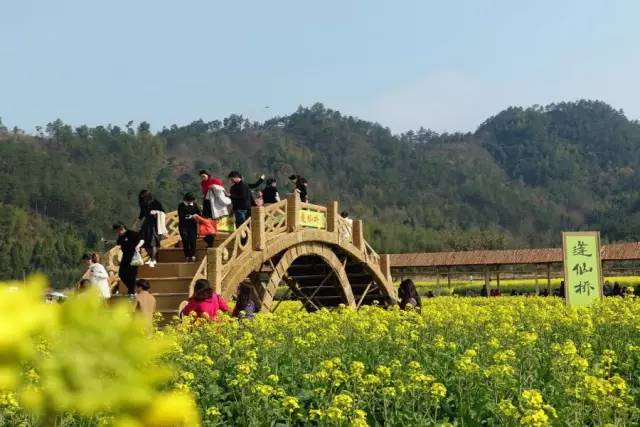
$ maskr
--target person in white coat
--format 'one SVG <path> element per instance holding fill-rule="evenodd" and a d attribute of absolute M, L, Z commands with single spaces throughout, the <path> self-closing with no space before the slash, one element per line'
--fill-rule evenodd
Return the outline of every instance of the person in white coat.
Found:
<path fill-rule="evenodd" d="M 206 199 L 210 202 L 212 218 L 217 220 L 222 217 L 229 215 L 229 207 L 232 202 L 225 189 L 223 186 L 216 183 L 210 186 L 208 192 Z"/>
<path fill-rule="evenodd" d="M 95 253 L 87 253 L 81 258 L 88 268 L 82 278 L 89 280 L 90 284 L 98 289 L 103 298 L 108 299 L 112 296 L 111 295 L 109 284 L 109 276 L 107 271 L 103 265 L 99 263 L 99 256 Z"/>

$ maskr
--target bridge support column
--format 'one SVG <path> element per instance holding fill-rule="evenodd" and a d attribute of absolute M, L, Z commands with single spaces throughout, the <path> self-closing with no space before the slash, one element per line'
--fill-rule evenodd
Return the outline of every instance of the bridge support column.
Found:
<path fill-rule="evenodd" d="M 210 283 L 216 293 L 221 294 L 222 291 L 221 287 L 222 283 L 222 254 L 218 248 L 209 248 L 207 251 L 207 279 Z"/>
<path fill-rule="evenodd" d="M 383 255 L 381 255 L 380 260 L 380 268 L 383 274 L 386 278 L 389 283 L 391 283 L 392 282 L 390 265 L 390 256 L 387 254 Z"/>
<path fill-rule="evenodd" d="M 353 220 L 352 233 L 353 244 L 358 250 L 363 251 L 364 247 L 363 224 L 361 220 Z"/>
<path fill-rule="evenodd" d="M 266 245 L 265 224 L 265 212 L 264 207 L 254 207 L 251 211 L 251 224 L 252 242 L 253 250 L 258 251 L 263 251 Z"/>
<path fill-rule="evenodd" d="M 301 202 L 299 196 L 295 193 L 287 198 L 287 224 L 289 232 L 295 232 L 299 227 L 300 220 L 299 217 L 299 212 L 301 208 Z"/>
<path fill-rule="evenodd" d="M 338 201 L 334 201 L 327 204 L 326 209 L 327 207 L 327 232 L 338 232 Z"/>

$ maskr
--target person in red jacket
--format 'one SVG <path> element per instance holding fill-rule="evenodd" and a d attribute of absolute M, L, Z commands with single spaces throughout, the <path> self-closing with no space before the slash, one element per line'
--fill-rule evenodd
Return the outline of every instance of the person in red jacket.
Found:
<path fill-rule="evenodd" d="M 224 187 L 224 182 L 220 179 L 212 176 L 209 172 L 205 170 L 200 170 L 199 173 L 201 179 L 200 183 L 201 189 L 203 196 L 203 216 L 206 218 L 213 218 L 212 213 L 210 200 L 207 198 L 209 190 L 212 186 L 217 185 Z"/>
<path fill-rule="evenodd" d="M 206 279 L 198 279 L 194 286 L 194 293 L 189 299 L 187 305 L 182 309 L 181 314 L 183 316 L 187 316 L 194 313 L 199 317 L 206 317 L 212 320 L 216 319 L 218 311 L 227 312 L 229 311 L 227 304 L 221 296 L 215 293 Z"/>

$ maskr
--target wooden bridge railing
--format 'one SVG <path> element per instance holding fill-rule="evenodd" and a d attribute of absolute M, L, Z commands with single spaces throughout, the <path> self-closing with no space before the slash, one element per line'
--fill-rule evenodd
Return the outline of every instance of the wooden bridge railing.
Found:
<path fill-rule="evenodd" d="M 389 263 L 387 257 L 381 257 L 364 239 L 362 221 L 357 220 L 353 221 L 340 217 L 338 213 L 338 203 L 334 201 L 323 206 L 306 203 L 302 203 L 297 195 L 293 195 L 275 204 L 264 207 L 253 208 L 249 219 L 216 248 L 209 250 L 207 271 L 209 280 L 218 293 L 222 291 L 222 283 L 233 267 L 244 262 L 251 262 L 253 256 L 267 247 L 269 243 L 281 237 L 286 234 L 295 233 L 303 229 L 310 229 L 324 231 L 337 235 L 334 240 L 340 245 L 352 245 L 363 254 L 363 258 L 371 267 L 378 268 L 385 277 L 390 277 Z"/>

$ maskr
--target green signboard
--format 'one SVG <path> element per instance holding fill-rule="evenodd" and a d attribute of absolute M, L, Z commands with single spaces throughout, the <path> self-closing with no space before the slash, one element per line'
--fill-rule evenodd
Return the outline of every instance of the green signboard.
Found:
<path fill-rule="evenodd" d="M 588 306 L 602 298 L 602 283 L 599 232 L 562 232 L 563 242 L 563 254 L 565 285 L 565 297 L 568 305 L 577 306 Z"/>

